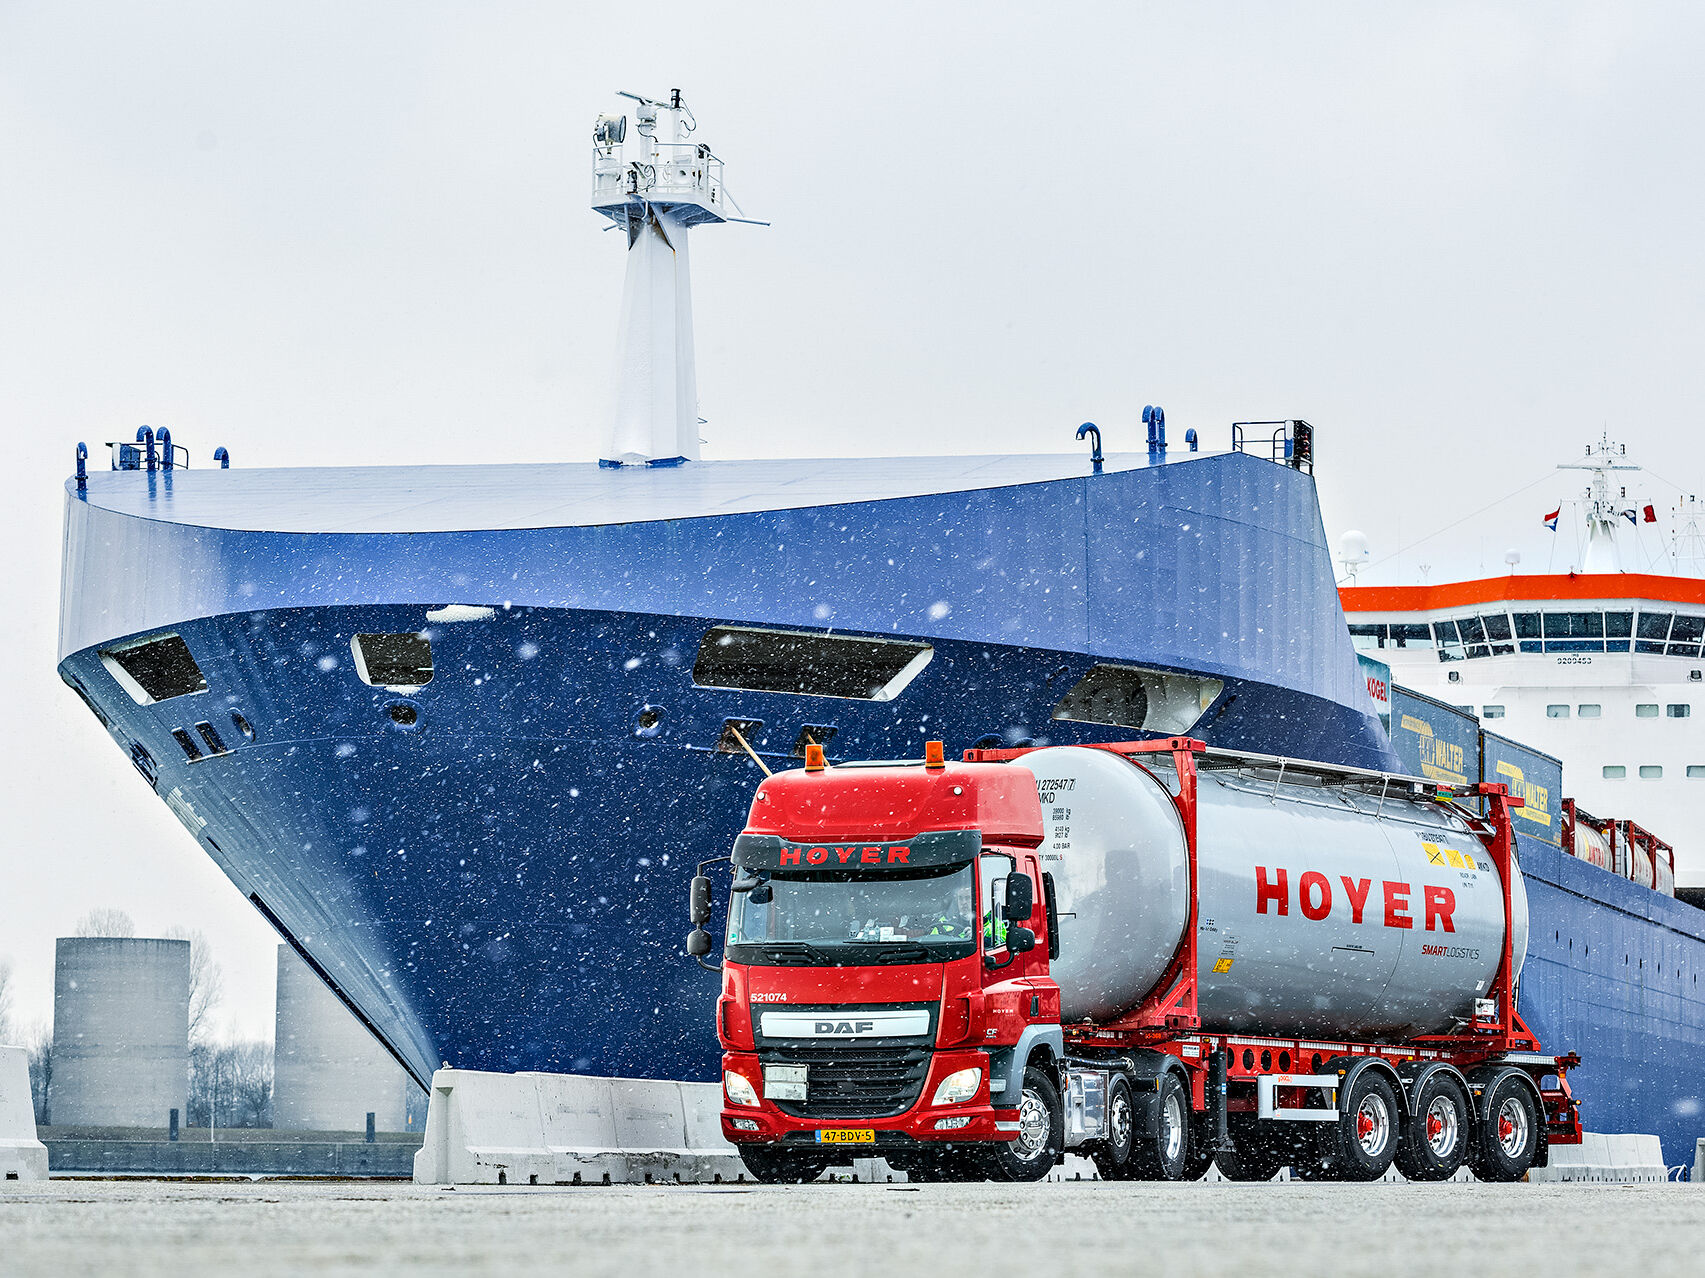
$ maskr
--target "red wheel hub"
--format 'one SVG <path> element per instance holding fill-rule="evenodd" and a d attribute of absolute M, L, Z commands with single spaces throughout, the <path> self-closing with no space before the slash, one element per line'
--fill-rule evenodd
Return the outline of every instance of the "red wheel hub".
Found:
<path fill-rule="evenodd" d="M 1508 1140 L 1513 1136 L 1514 1130 L 1514 1125 L 1507 1116 L 1500 1115 L 1498 1126 L 1498 1133 L 1500 1140 Z"/>
<path fill-rule="evenodd" d="M 1359 1112 L 1356 1121 L 1356 1133 L 1358 1139 L 1365 1139 L 1372 1133 L 1374 1126 L 1373 1118 L 1367 1112 Z"/>
<path fill-rule="evenodd" d="M 1429 1140 L 1435 1140 L 1441 1135 L 1444 1125 L 1442 1120 L 1437 1114 L 1429 1113 L 1426 1122 L 1426 1135 Z"/>

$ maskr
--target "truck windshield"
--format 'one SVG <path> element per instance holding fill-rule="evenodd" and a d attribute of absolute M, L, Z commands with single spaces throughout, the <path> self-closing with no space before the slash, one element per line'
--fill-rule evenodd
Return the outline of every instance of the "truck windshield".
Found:
<path fill-rule="evenodd" d="M 836 872 L 771 877 L 768 902 L 753 902 L 751 893 L 734 894 L 729 913 L 728 946 L 741 948 L 729 956 L 743 962 L 793 962 L 940 961 L 973 953 L 976 937 L 973 868 L 968 863 L 910 876 L 855 874 Z"/>

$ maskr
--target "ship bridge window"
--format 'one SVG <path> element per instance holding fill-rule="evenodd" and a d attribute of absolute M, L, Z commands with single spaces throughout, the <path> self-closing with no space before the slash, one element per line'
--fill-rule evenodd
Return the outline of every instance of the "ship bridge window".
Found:
<path fill-rule="evenodd" d="M 1434 646 L 1431 627 L 1423 623 L 1393 623 L 1388 628 L 1391 646 L 1398 648 L 1430 648 Z"/>
<path fill-rule="evenodd" d="M 1639 775 L 1641 779 L 1661 779 L 1663 776 L 1663 767 L 1660 765 L 1641 765 L 1639 768 Z"/>
<path fill-rule="evenodd" d="M 1690 716 L 1691 708 L 1690 704 L 1670 704 L 1666 706 L 1666 713 L 1669 718 L 1685 718 Z"/>
<path fill-rule="evenodd" d="M 1639 616 L 1636 631 L 1635 648 L 1636 652 L 1660 654 L 1664 653 L 1664 641 L 1668 635 L 1672 620 L 1672 614 L 1643 612 Z"/>
<path fill-rule="evenodd" d="M 1602 612 L 1569 612 L 1565 613 L 1544 613 L 1543 618 L 1546 652 L 1603 652 L 1604 621 Z"/>
<path fill-rule="evenodd" d="M 1699 657 L 1701 640 L 1705 635 L 1705 618 L 1676 614 L 1669 636 L 1667 654 L 1689 657 Z"/>
<path fill-rule="evenodd" d="M 148 705 L 185 695 L 205 692 L 208 686 L 185 641 L 176 632 L 158 635 L 100 651 L 99 657 L 106 668 L 137 704 Z"/>
<path fill-rule="evenodd" d="M 1632 635 L 1633 614 L 1629 612 L 1611 612 L 1604 615 L 1606 639 L 1627 639 Z"/>
<path fill-rule="evenodd" d="M 1601 718 L 1602 708 L 1600 704 L 1584 703 L 1577 706 L 1577 716 L 1582 719 Z"/>
<path fill-rule="evenodd" d="M 1541 614 L 1531 613 L 1512 613 L 1512 621 L 1519 650 L 1524 653 L 1538 653 L 1543 651 L 1543 644 L 1541 632 Z"/>
<path fill-rule="evenodd" d="M 1387 626 L 1383 624 L 1358 624 L 1348 626 L 1353 646 L 1358 651 L 1368 651 L 1384 648 L 1387 642 Z"/>
<path fill-rule="evenodd" d="M 358 633 L 351 638 L 351 649 L 358 675 L 369 686 L 392 688 L 418 688 L 430 682 L 433 676 L 433 663 L 430 642 L 425 635 L 416 633 Z"/>
<path fill-rule="evenodd" d="M 1658 718 L 1659 706 L 1654 703 L 1640 703 L 1635 706 L 1636 718 Z"/>
<path fill-rule="evenodd" d="M 1546 714 L 1548 718 L 1557 719 L 1566 719 L 1570 717 L 1570 707 L 1566 704 L 1549 704 L 1546 708 Z"/>
<path fill-rule="evenodd" d="M 1069 690 L 1052 711 L 1052 719 L 1093 723 L 1159 733 L 1180 733 L 1189 730 L 1220 694 L 1224 686 L 1220 680 L 1127 666 L 1104 664 L 1095 666 Z"/>
<path fill-rule="evenodd" d="M 718 626 L 705 634 L 693 670 L 693 682 L 699 686 L 878 701 L 893 700 L 915 679 L 933 656 L 933 647 L 924 643 Z"/>
<path fill-rule="evenodd" d="M 1502 705 L 1486 705 L 1482 707 L 1482 717 L 1486 719 L 1501 719 L 1505 717 L 1505 707 Z"/>
<path fill-rule="evenodd" d="M 1483 616 L 1479 619 L 1484 628 L 1486 638 L 1490 642 L 1492 655 L 1504 655 L 1516 652 L 1509 615 L 1501 613 Z"/>
<path fill-rule="evenodd" d="M 1705 765 L 1687 765 L 1686 770 L 1686 775 L 1688 779 L 1705 779 Z"/>
<path fill-rule="evenodd" d="M 1604 765 L 1602 768 L 1602 777 L 1605 779 L 1625 779 L 1626 775 L 1626 767 L 1623 765 Z"/>

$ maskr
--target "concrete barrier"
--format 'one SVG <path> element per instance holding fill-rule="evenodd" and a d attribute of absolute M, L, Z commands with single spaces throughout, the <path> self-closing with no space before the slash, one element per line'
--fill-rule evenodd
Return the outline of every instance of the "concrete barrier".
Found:
<path fill-rule="evenodd" d="M 28 1073 L 28 1059 L 25 1048 L 0 1045 L 0 1181 L 33 1181 L 47 1178 L 49 1167 L 46 1147 L 38 1140 Z"/>
<path fill-rule="evenodd" d="M 496 1183 L 521 1184 L 611 1183 L 657 1181 L 705 1182 L 740 1179 L 745 1167 L 720 1133 L 721 1088 L 716 1084 L 534 1073 L 504 1074 L 445 1069 L 433 1075 L 424 1145 L 414 1160 L 414 1180 L 421 1184 Z"/>
<path fill-rule="evenodd" d="M 1528 1180 L 1535 1182 L 1658 1183 L 1666 1181 L 1667 1173 L 1660 1141 L 1656 1135 L 1634 1134 L 1607 1134 L 1586 1132 L 1580 1146 L 1559 1145 L 1550 1147 L 1548 1167 L 1532 1169 Z"/>

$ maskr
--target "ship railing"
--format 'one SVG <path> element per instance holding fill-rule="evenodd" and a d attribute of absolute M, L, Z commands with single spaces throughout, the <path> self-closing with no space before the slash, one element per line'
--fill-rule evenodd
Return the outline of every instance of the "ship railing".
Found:
<path fill-rule="evenodd" d="M 110 452 L 110 469 L 127 471 L 189 468 L 189 450 L 166 439 L 149 444 L 145 441 L 106 441 Z"/>
<path fill-rule="evenodd" d="M 599 205 L 631 198 L 660 203 L 694 203 L 720 212 L 724 206 L 723 163 L 706 145 L 690 143 L 657 143 L 651 160 L 644 161 L 625 161 L 601 155 L 594 162 L 594 203 Z"/>
<path fill-rule="evenodd" d="M 1301 418 L 1270 421 L 1245 421 L 1232 423 L 1232 451 L 1237 452 L 1252 452 L 1256 455 L 1265 455 L 1272 461 L 1311 474 L 1314 454 L 1314 427 Z M 1252 450 L 1244 428 L 1272 428 L 1270 436 L 1256 436 Z"/>

